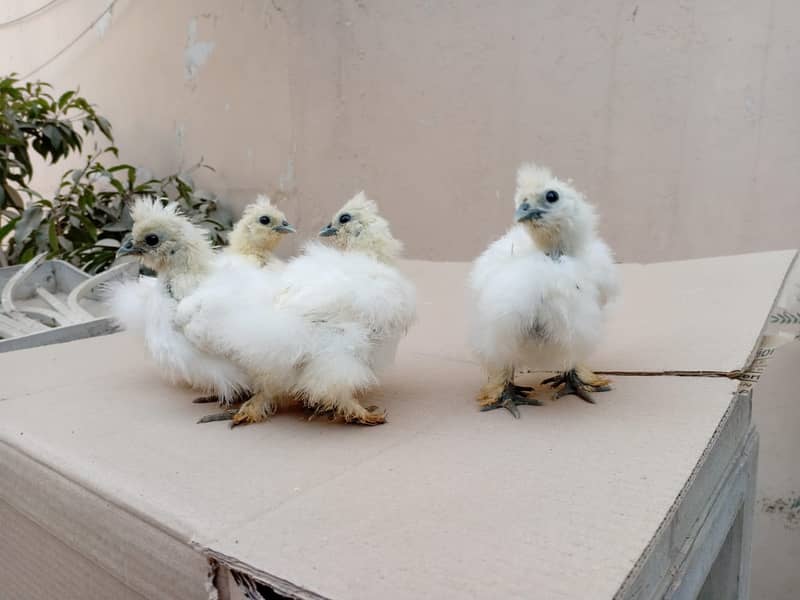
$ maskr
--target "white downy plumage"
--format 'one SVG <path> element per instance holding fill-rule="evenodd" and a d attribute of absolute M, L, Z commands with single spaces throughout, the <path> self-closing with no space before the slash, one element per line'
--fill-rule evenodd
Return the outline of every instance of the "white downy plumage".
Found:
<path fill-rule="evenodd" d="M 348 202 L 320 234 L 334 243 L 331 248 L 312 242 L 306 246 L 302 255 L 290 261 L 273 281 L 257 278 L 245 268 L 217 274 L 179 305 L 179 318 L 187 337 L 208 350 L 231 358 L 250 374 L 256 394 L 233 416 L 234 424 L 266 420 L 284 402 L 298 399 L 318 412 L 331 412 L 347 421 L 374 424 L 385 422 L 384 412 L 363 407 L 356 396 L 377 383 L 377 372 L 392 361 L 395 348 L 415 317 L 415 289 L 392 264 L 403 246 L 392 237 L 387 222 L 378 215 L 376 205 L 361 193 Z M 238 291 L 231 299 L 231 289 Z"/>
<path fill-rule="evenodd" d="M 176 205 L 163 206 L 155 199 L 138 199 L 132 210 L 134 224 L 131 240 L 120 250 L 120 254 L 139 255 L 145 265 L 157 271 L 158 278 L 145 277 L 108 286 L 107 295 L 112 314 L 125 328 L 141 335 L 148 351 L 166 377 L 174 383 L 183 383 L 224 403 L 232 402 L 248 389 L 249 381 L 244 371 L 227 359 L 204 352 L 190 342 L 174 324 L 175 312 L 179 301 L 217 269 L 226 265 L 231 258 L 214 255 L 205 231 L 189 222 L 178 210 Z M 274 217 L 282 228 L 276 233 L 262 225 L 261 238 L 269 241 L 265 244 L 258 244 L 258 230 L 247 236 L 253 242 L 241 248 L 252 263 L 266 262 L 281 233 L 291 230 L 282 213 L 267 203 L 259 201 L 245 211 L 244 225 L 259 218 L 259 214 L 266 212 Z M 263 259 L 254 258 L 256 247 L 261 250 Z"/>
<path fill-rule="evenodd" d="M 513 385 L 514 367 L 562 373 L 550 381 L 561 388 L 556 395 L 574 393 L 591 402 L 588 391 L 605 391 L 609 382 L 580 367 L 601 340 L 607 304 L 616 296 L 618 288 L 616 268 L 609 247 L 597 236 L 595 211 L 571 185 L 554 177 L 548 169 L 524 164 L 518 171 L 515 199 L 517 223 L 502 237 L 491 245 L 474 263 L 470 280 L 475 315 L 472 340 L 475 350 L 490 378 L 480 393 L 479 402 L 484 409 L 505 407 L 518 417 L 517 404 L 537 404 L 527 393 L 530 389 Z"/>
<path fill-rule="evenodd" d="M 146 348 L 164 376 L 173 383 L 187 385 L 201 393 L 213 395 L 223 404 L 232 401 L 248 388 L 248 380 L 245 373 L 229 360 L 202 352 L 175 329 L 172 321 L 178 301 L 167 293 L 163 283 L 152 277 L 141 277 L 137 280 L 122 282 L 110 285 L 108 291 L 112 315 L 128 330 L 136 333 L 142 337 Z"/>

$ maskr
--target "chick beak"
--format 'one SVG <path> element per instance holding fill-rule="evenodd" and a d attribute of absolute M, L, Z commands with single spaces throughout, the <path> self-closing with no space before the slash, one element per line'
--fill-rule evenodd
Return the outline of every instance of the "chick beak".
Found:
<path fill-rule="evenodd" d="M 541 219 L 545 211 L 534 208 L 527 202 L 523 202 L 516 210 L 515 215 L 515 221 L 520 222 L 535 220 L 537 221 Z"/>
<path fill-rule="evenodd" d="M 129 240 L 119 248 L 116 255 L 118 257 L 126 256 L 131 255 L 142 255 L 143 251 L 141 247 L 134 245 L 133 240 Z"/>
<path fill-rule="evenodd" d="M 322 229 L 319 233 L 319 237 L 327 237 L 336 235 L 339 230 L 332 226 L 332 224 L 328 224 L 327 226 Z"/>
<path fill-rule="evenodd" d="M 274 231 L 282 234 L 289 233 L 296 233 L 296 229 L 293 226 L 286 222 L 285 222 L 272 228 Z"/>

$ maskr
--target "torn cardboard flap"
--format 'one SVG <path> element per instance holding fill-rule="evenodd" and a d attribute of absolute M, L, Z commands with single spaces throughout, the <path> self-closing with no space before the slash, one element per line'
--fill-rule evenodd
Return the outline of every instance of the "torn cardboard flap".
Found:
<path fill-rule="evenodd" d="M 800 266 L 796 260 L 791 267 L 765 327 L 758 349 L 754 355 L 748 368 L 739 378 L 741 382 L 740 389 L 744 390 L 753 388 L 765 371 L 770 360 L 778 348 L 800 339 Z"/>

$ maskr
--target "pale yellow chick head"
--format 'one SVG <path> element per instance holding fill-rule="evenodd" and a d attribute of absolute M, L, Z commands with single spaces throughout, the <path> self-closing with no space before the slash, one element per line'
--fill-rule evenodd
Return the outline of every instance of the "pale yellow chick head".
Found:
<path fill-rule="evenodd" d="M 230 250 L 238 254 L 253 257 L 265 262 L 269 259 L 273 251 L 285 234 L 296 232 L 295 228 L 288 222 L 285 215 L 280 209 L 273 205 L 268 197 L 262 195 L 258 197 L 256 201 L 245 208 L 241 217 L 230 234 Z"/>
<path fill-rule="evenodd" d="M 531 229 L 540 240 L 546 237 L 551 239 L 553 244 L 573 247 L 594 230 L 596 218 L 594 209 L 574 187 L 554 176 L 548 168 L 530 164 L 523 164 L 519 169 L 517 175 L 517 186 L 514 199 L 516 208 L 515 220 Z"/>
<path fill-rule="evenodd" d="M 344 205 L 333 217 L 330 223 L 320 231 L 319 235 L 328 239 L 331 244 L 343 250 L 360 251 L 372 255 L 385 262 L 390 262 L 398 258 L 402 251 L 403 247 L 402 243 L 393 237 L 388 222 L 379 215 L 377 204 L 366 196 L 363 191 L 357 194 Z"/>
<path fill-rule="evenodd" d="M 136 200 L 130 212 L 133 220 L 132 237 L 118 250 L 118 255 L 134 255 L 140 257 L 144 265 L 158 272 L 167 272 L 171 270 L 185 268 L 202 263 L 210 257 L 212 252 L 206 231 L 190 222 L 179 210 L 177 204 L 171 203 L 164 205 L 158 198 L 144 197 Z"/>

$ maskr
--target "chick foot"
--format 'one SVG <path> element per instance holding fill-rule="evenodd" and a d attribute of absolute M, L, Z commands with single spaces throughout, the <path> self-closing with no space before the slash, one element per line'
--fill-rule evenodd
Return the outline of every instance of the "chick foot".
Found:
<path fill-rule="evenodd" d="M 231 428 L 235 427 L 242 424 L 257 423 L 267 420 L 275 411 L 273 404 L 268 401 L 263 399 L 262 395 L 258 394 L 248 399 L 239 409 L 228 409 L 218 413 L 214 413 L 203 417 L 197 421 L 198 424 L 228 420 L 232 421 Z"/>
<path fill-rule="evenodd" d="M 275 412 L 275 407 L 273 403 L 262 394 L 256 394 L 241 406 L 232 418 L 231 428 L 245 424 L 257 423 L 265 421 Z"/>
<path fill-rule="evenodd" d="M 520 414 L 518 406 L 525 405 L 540 406 L 542 403 L 537 399 L 529 396 L 529 393 L 533 391 L 533 388 L 528 386 L 519 386 L 509 381 L 499 389 L 499 393 L 483 390 L 479 399 L 480 411 L 484 412 L 500 408 L 504 408 L 510 412 L 514 418 L 520 419 Z"/>
<path fill-rule="evenodd" d="M 610 382 L 606 379 L 595 375 L 588 370 L 582 369 L 580 373 L 578 369 L 571 370 L 549 378 L 542 381 L 542 384 L 548 384 L 555 388 L 559 388 L 555 394 L 555 399 L 574 394 L 586 402 L 594 404 L 595 402 L 589 392 L 603 392 L 611 390 Z M 587 381 L 583 378 L 589 379 L 588 374 L 592 375 L 591 381 Z"/>
<path fill-rule="evenodd" d="M 362 407 L 363 411 L 360 411 L 356 414 L 348 414 L 344 416 L 345 423 L 354 423 L 369 426 L 373 426 L 383 424 L 386 422 L 386 411 L 376 406 L 372 406 L 367 408 Z"/>

